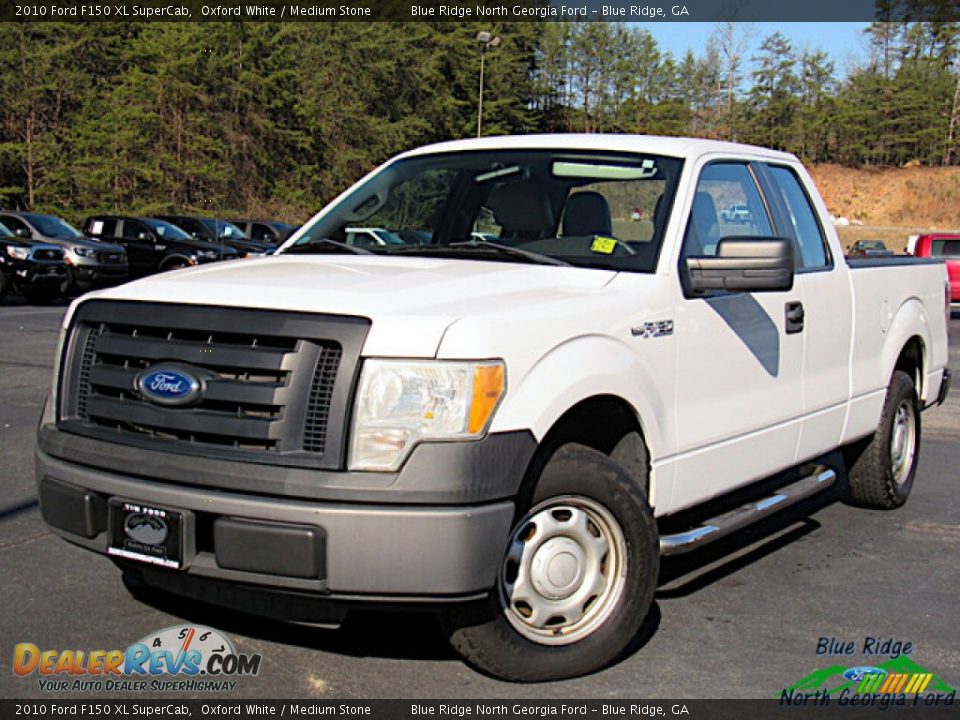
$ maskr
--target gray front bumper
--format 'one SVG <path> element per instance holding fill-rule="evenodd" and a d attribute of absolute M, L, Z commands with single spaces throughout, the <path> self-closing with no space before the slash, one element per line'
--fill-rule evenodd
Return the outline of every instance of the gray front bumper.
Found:
<path fill-rule="evenodd" d="M 38 448 L 35 455 L 38 485 L 49 479 L 92 493 L 98 504 L 114 497 L 195 513 L 198 525 L 187 540 L 189 565 L 177 574 L 180 578 L 214 579 L 269 588 L 311 592 L 332 597 L 374 596 L 401 601 L 460 599 L 481 594 L 493 586 L 514 513 L 514 502 L 505 500 L 471 505 L 444 506 L 349 503 L 273 497 L 218 491 L 146 479 L 90 467 L 59 459 Z M 325 536 L 325 576 L 311 579 L 225 569 L 217 564 L 217 551 L 203 538 L 202 525 L 220 517 L 320 527 Z M 100 553 L 107 553 L 108 533 L 101 522 L 90 538 L 51 524 L 52 529 L 67 540 Z M 55 516 L 40 504 L 48 522 Z"/>

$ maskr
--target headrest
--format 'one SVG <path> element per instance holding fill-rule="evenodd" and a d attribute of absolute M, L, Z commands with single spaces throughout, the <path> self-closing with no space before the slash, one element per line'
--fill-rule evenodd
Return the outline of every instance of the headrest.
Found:
<path fill-rule="evenodd" d="M 486 204 L 492 210 L 497 224 L 508 231 L 527 232 L 553 231 L 555 219 L 546 186 L 529 180 L 500 186 L 491 191 Z"/>
<path fill-rule="evenodd" d="M 716 208 L 712 195 L 706 192 L 700 191 L 695 194 L 692 210 L 692 215 L 697 227 L 697 231 L 703 235 L 709 234 L 714 226 L 718 225 L 718 220 Z"/>
<path fill-rule="evenodd" d="M 612 224 L 610 208 L 604 196 L 596 192 L 586 191 L 576 193 L 569 196 L 565 202 L 562 224 L 562 234 L 566 237 L 573 236 L 606 235 L 612 234 Z"/>

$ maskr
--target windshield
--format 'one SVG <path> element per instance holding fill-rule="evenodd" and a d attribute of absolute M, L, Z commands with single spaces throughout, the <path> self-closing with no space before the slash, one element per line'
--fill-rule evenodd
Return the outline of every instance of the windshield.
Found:
<path fill-rule="evenodd" d="M 59 239 L 68 239 L 83 238 L 82 233 L 65 221 L 55 216 L 26 213 L 22 216 L 27 219 L 42 235 Z"/>
<path fill-rule="evenodd" d="M 345 252 L 339 245 L 360 246 L 375 254 L 452 254 L 471 259 L 529 262 L 543 256 L 574 265 L 653 273 L 682 163 L 679 159 L 626 153 L 528 150 L 448 153 L 410 158 L 388 164 L 311 224 L 286 252 Z M 501 252 L 505 249 L 525 252 Z"/>
<path fill-rule="evenodd" d="M 146 219 L 145 222 L 158 235 L 163 238 L 175 240 L 192 240 L 191 236 L 180 228 L 166 221 L 153 219 Z"/>
<path fill-rule="evenodd" d="M 241 229 L 232 223 L 226 221 L 209 218 L 204 218 L 200 220 L 216 238 L 227 238 L 246 239 L 245 235 Z"/>
<path fill-rule="evenodd" d="M 14 233 L 1 223 L 0 224 L 0 237 L 13 237 Z"/>

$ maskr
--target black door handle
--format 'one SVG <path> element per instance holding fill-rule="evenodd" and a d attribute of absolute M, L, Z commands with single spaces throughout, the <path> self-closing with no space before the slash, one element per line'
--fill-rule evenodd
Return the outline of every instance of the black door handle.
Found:
<path fill-rule="evenodd" d="M 785 308 L 785 326 L 787 334 L 793 334 L 801 332 L 804 327 L 805 314 L 802 302 L 787 302 Z"/>

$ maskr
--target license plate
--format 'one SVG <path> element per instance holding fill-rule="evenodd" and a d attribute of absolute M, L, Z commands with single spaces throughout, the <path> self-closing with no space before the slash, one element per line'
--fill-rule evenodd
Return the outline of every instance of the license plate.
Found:
<path fill-rule="evenodd" d="M 174 569 L 182 569 L 185 527 L 183 512 L 130 501 L 111 499 L 109 505 L 110 544 L 107 550 L 109 555 Z"/>

